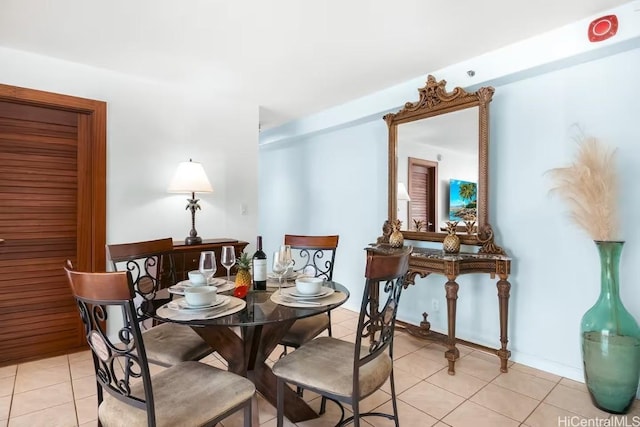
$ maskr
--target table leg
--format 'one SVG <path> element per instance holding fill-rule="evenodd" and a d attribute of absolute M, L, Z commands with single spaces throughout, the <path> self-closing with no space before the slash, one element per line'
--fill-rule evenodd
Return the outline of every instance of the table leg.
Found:
<path fill-rule="evenodd" d="M 379 299 L 379 288 L 378 283 L 374 283 L 369 289 L 370 294 L 370 298 L 369 307 L 370 318 L 374 319 L 378 317 Z M 374 323 L 370 323 L 367 327 L 367 332 L 369 335 L 369 344 L 373 345 L 375 341 L 376 335 L 376 328 Z"/>
<path fill-rule="evenodd" d="M 258 391 L 275 407 L 277 402 L 276 389 L 276 378 L 271 369 L 265 362 L 280 340 L 293 323 L 293 320 L 288 322 L 281 322 L 260 326 L 242 327 L 242 336 L 238 336 L 233 330 L 225 326 L 192 327 L 192 328 L 228 362 L 229 371 L 245 376 L 253 381 Z M 284 414 L 290 421 L 295 423 L 319 417 L 317 413 L 301 398 L 291 388 L 285 387 L 285 397 Z"/>
<path fill-rule="evenodd" d="M 504 373 L 508 372 L 507 363 L 511 353 L 507 348 L 508 338 L 508 307 L 510 295 L 510 290 L 511 286 L 506 275 L 500 275 L 500 279 L 497 284 L 499 303 L 500 331 L 500 337 L 501 347 L 497 352 L 501 362 L 501 366 L 500 371 Z"/>
<path fill-rule="evenodd" d="M 456 309 L 459 285 L 455 281 L 455 277 L 449 277 L 445 287 L 447 303 L 448 329 L 448 336 L 446 340 L 446 344 L 448 349 L 445 353 L 445 357 L 448 361 L 448 371 L 449 375 L 455 375 L 455 362 L 459 357 L 459 351 L 456 347 L 455 328 L 456 330 Z"/>

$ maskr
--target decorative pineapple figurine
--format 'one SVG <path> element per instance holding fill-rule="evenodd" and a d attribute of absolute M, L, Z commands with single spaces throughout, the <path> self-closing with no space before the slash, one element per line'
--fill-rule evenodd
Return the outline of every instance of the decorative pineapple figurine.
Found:
<path fill-rule="evenodd" d="M 402 222 L 396 219 L 392 222 L 391 226 L 392 228 L 392 232 L 389 237 L 389 242 L 390 246 L 395 247 L 402 247 L 404 242 L 403 234 L 400 230 Z"/>
<path fill-rule="evenodd" d="M 425 221 L 421 219 L 413 219 L 415 230 L 419 232 L 425 227 Z"/>
<path fill-rule="evenodd" d="M 458 221 L 447 221 L 447 230 L 448 234 L 445 237 L 443 241 L 443 249 L 445 253 L 450 253 L 455 254 L 459 252 L 460 248 L 460 239 L 456 233 L 457 229 Z"/>
<path fill-rule="evenodd" d="M 473 234 L 476 221 L 474 220 L 466 220 L 465 218 L 464 224 L 465 222 L 465 227 L 467 234 Z"/>
<path fill-rule="evenodd" d="M 251 285 L 252 280 L 250 272 L 251 260 L 246 252 L 242 252 L 237 262 L 237 271 L 235 281 L 235 285 L 234 296 L 242 298 L 247 294 L 248 290 Z"/>

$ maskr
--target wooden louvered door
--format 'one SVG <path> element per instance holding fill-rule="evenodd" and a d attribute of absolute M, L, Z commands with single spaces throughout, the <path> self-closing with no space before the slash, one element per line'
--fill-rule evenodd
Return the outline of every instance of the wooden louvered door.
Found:
<path fill-rule="evenodd" d="M 409 216 L 411 220 L 418 219 L 424 221 L 425 227 L 422 231 L 436 231 L 437 222 L 436 215 L 437 185 L 437 162 L 414 158 L 408 158 L 408 191 L 411 199 L 410 203 Z"/>
<path fill-rule="evenodd" d="M 62 267 L 69 258 L 79 270 L 104 270 L 104 128 L 105 103 L 0 85 L 0 239 L 4 239 L 0 246 L 0 366 L 70 352 L 87 346 L 77 309 Z"/>

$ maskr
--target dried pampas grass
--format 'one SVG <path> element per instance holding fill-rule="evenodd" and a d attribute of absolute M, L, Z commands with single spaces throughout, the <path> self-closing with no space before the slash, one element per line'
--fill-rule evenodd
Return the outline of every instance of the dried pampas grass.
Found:
<path fill-rule="evenodd" d="M 548 171 L 554 183 L 551 193 L 559 195 L 568 203 L 570 210 L 569 215 L 572 221 L 586 232 L 593 240 L 604 241 L 618 240 L 619 225 L 617 208 L 618 192 L 618 182 L 615 164 L 615 149 L 610 149 L 593 137 L 584 135 L 576 139 L 578 143 L 578 152 L 575 160 L 569 167 L 555 168 Z"/>

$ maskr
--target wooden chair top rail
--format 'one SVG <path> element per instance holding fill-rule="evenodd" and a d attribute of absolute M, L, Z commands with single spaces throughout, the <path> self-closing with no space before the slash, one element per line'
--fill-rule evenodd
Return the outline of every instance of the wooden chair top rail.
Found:
<path fill-rule="evenodd" d="M 328 250 L 337 248 L 339 237 L 338 235 L 316 236 L 293 235 L 285 234 L 284 239 L 284 244 L 289 245 L 294 248 L 309 248 L 326 249 Z"/>

